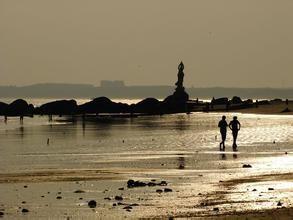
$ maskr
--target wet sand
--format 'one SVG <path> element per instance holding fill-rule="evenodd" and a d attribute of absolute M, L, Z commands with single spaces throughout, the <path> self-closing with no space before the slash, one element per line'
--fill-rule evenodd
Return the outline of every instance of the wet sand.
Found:
<path fill-rule="evenodd" d="M 226 152 L 218 150 L 218 139 L 214 136 L 216 129 L 213 125 L 222 114 L 209 114 L 165 116 L 166 118 L 148 118 L 136 119 L 129 124 L 125 122 L 108 125 L 87 124 L 84 132 L 78 124 L 64 124 L 60 123 L 34 126 L 28 125 L 22 129 L 10 125 L 9 129 L 0 131 L 1 138 L 0 209 L 6 219 L 126 219 L 164 219 L 175 218 L 216 219 L 288 219 L 292 216 L 293 192 L 293 162 L 291 117 L 239 115 L 245 125 L 241 133 L 238 151 L 232 152 L 230 135 L 227 141 Z M 128 188 L 126 182 L 131 179 L 153 184 L 147 186 Z M 50 146 L 46 146 L 46 138 L 48 134 L 52 136 Z M 96 200 L 96 207 L 90 208 L 87 203 L 92 200 Z M 242 168 L 246 164 L 250 164 L 252 168 Z M 167 181 L 163 186 L 160 181 Z M 203 128 L 202 124 L 209 124 Z M 44 144 L 37 144 L 43 140 Z M 105 132 L 111 129 L 111 133 Z"/>

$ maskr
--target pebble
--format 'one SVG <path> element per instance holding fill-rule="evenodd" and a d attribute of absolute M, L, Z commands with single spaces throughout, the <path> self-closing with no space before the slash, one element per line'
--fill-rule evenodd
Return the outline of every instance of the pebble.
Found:
<path fill-rule="evenodd" d="M 27 209 L 23 208 L 22 211 L 22 213 L 28 213 L 30 211 Z"/>
<path fill-rule="evenodd" d="M 280 200 L 277 204 L 277 206 L 282 206 L 283 205 L 281 201 Z"/>
<path fill-rule="evenodd" d="M 246 168 L 251 168 L 253 167 L 249 164 L 245 164 L 241 167 Z"/>
<path fill-rule="evenodd" d="M 120 201 L 124 200 L 123 199 L 123 197 L 121 196 L 115 196 L 115 200 Z"/>
<path fill-rule="evenodd" d="M 156 192 L 158 193 L 162 193 L 164 191 L 160 189 L 157 189 Z"/>
<path fill-rule="evenodd" d="M 95 200 L 91 200 L 88 202 L 88 206 L 91 208 L 95 208 L 97 204 Z"/>
<path fill-rule="evenodd" d="M 0 211 L 0 216 L 3 216 L 4 214 L 4 212 Z"/>
<path fill-rule="evenodd" d="M 275 189 L 273 188 L 268 188 L 269 191 L 270 189 L 270 191 Z"/>
<path fill-rule="evenodd" d="M 216 207 L 212 209 L 214 210 L 212 211 L 217 211 L 218 213 L 219 209 L 220 208 Z"/>
<path fill-rule="evenodd" d="M 74 193 L 85 193 L 85 191 L 81 190 L 78 190 L 74 191 Z"/>
<path fill-rule="evenodd" d="M 165 188 L 164 191 L 165 192 L 172 192 L 173 190 L 169 188 Z"/>
<path fill-rule="evenodd" d="M 61 196 L 57 196 L 56 199 L 62 199 L 62 197 Z"/>

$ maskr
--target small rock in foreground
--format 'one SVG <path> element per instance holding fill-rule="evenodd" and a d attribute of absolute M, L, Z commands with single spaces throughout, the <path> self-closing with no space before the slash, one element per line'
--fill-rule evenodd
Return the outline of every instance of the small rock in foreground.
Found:
<path fill-rule="evenodd" d="M 95 200 L 92 200 L 88 202 L 88 206 L 91 208 L 95 208 L 97 204 Z"/>
<path fill-rule="evenodd" d="M 253 167 L 249 164 L 245 164 L 241 167 L 246 168 L 251 168 Z"/>
<path fill-rule="evenodd" d="M 22 211 L 22 213 L 28 213 L 30 211 L 27 209 L 23 208 Z"/>

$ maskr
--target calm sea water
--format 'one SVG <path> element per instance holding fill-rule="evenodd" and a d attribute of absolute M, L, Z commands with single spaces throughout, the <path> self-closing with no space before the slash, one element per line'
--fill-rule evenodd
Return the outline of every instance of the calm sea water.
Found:
<path fill-rule="evenodd" d="M 147 166 L 152 167 L 155 162 L 159 163 L 164 160 L 174 161 L 175 167 L 178 162 L 178 155 L 185 155 L 192 154 L 198 151 L 217 151 L 220 137 L 217 126 L 222 114 L 218 113 L 196 113 L 189 115 L 181 114 L 158 116 L 149 116 L 127 119 L 94 120 L 85 122 L 56 117 L 53 121 L 49 122 L 47 117 L 25 118 L 21 125 L 18 118 L 9 118 L 7 123 L 4 123 L 4 119 L 0 117 L 0 169 L 2 173 L 56 169 L 76 169 L 120 167 Z M 290 150 L 290 146 L 293 141 L 293 116 L 258 115 L 246 114 L 237 114 L 242 125 L 239 135 L 239 152 L 254 153 L 254 154 Z M 226 148 L 230 150 L 232 138 L 229 133 Z M 230 121 L 234 115 L 230 112 L 227 117 Z M 192 163 L 190 167 L 196 169 L 196 164 Z M 86 100 L 78 100 L 79 104 Z M 39 100 L 32 100 L 34 104 Z M 51 142 L 47 146 L 47 139 Z M 186 160 L 186 167 L 190 166 Z"/>

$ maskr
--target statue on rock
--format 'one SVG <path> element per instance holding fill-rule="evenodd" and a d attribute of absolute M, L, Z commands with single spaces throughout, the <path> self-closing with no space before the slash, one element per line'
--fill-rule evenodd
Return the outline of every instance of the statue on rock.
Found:
<path fill-rule="evenodd" d="M 183 84 L 184 74 L 183 69 L 184 71 L 184 65 L 182 61 L 181 61 L 179 65 L 178 66 L 178 73 L 177 75 L 178 79 L 176 83 L 174 84 L 177 86 L 176 90 L 180 89 L 184 89 Z"/>
<path fill-rule="evenodd" d="M 163 103 L 165 108 L 164 111 L 165 112 L 185 112 L 186 110 L 186 104 L 189 99 L 189 95 L 185 92 L 185 89 L 183 85 L 184 74 L 183 69 L 184 71 L 184 65 L 182 60 L 178 66 L 178 72 L 177 76 L 178 78 L 176 83 L 174 84 L 176 85 L 175 92 L 164 99 Z"/>

